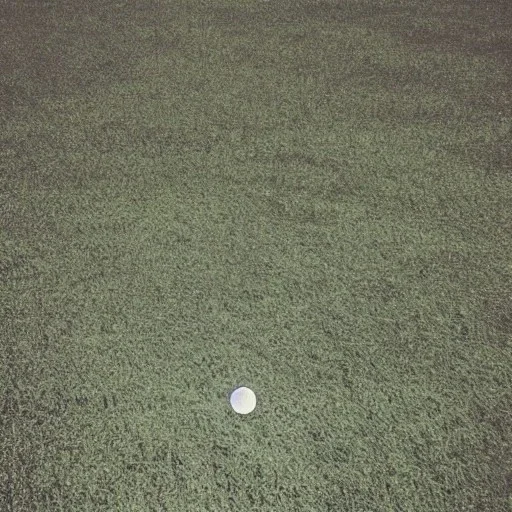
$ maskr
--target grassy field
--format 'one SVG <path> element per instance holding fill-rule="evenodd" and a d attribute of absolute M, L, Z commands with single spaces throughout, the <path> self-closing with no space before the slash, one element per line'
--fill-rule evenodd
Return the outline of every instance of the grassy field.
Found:
<path fill-rule="evenodd" d="M 225 0 L 41 2 L 3 0 L 0 11 L 0 511 L 100 511 L 512 512 L 512 61 L 512 15 L 510 2 L 458 0 Z M 254 412 L 242 417 L 229 408 L 229 392 L 240 384 L 253 388 L 259 401 Z"/>

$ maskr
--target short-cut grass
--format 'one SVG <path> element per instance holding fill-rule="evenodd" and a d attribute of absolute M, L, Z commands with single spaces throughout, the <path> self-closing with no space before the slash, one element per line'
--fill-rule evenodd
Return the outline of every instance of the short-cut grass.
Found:
<path fill-rule="evenodd" d="M 129 511 L 508 512 L 512 510 L 512 291 L 511 10 L 506 1 L 418 0 L 287 0 L 20 2 L 9 0 L 0 3 L 0 300 L 0 511 Z M 254 413 L 239 417 L 229 408 L 229 391 L 242 384 L 254 390 L 258 400 Z"/>

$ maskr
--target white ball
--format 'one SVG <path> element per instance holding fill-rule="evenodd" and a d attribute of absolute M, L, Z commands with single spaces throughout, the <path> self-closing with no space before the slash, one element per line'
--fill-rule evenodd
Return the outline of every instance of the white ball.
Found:
<path fill-rule="evenodd" d="M 241 387 L 232 392 L 230 399 L 231 405 L 235 412 L 242 414 L 248 414 L 254 410 L 256 405 L 256 397 L 253 391 L 246 387 Z"/>

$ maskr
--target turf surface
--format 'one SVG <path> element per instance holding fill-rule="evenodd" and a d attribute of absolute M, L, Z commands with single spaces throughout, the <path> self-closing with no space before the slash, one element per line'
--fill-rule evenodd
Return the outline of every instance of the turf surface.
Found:
<path fill-rule="evenodd" d="M 512 232 L 511 75 L 512 20 L 509 2 L 411 1 L 146 1 L 33 2 L 6 0 L 0 3 L 0 409 L 0 511 L 326 511 L 503 512 L 512 510 Z M 259 399 L 254 413 L 240 417 L 230 409 L 228 395 L 239 384 L 252 388 Z"/>

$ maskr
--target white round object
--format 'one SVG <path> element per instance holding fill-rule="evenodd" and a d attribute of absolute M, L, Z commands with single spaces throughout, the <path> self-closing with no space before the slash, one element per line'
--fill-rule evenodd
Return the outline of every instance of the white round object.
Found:
<path fill-rule="evenodd" d="M 230 399 L 231 405 L 235 412 L 242 414 L 248 414 L 254 410 L 256 405 L 256 397 L 253 391 L 246 387 L 241 387 L 232 392 Z"/>

